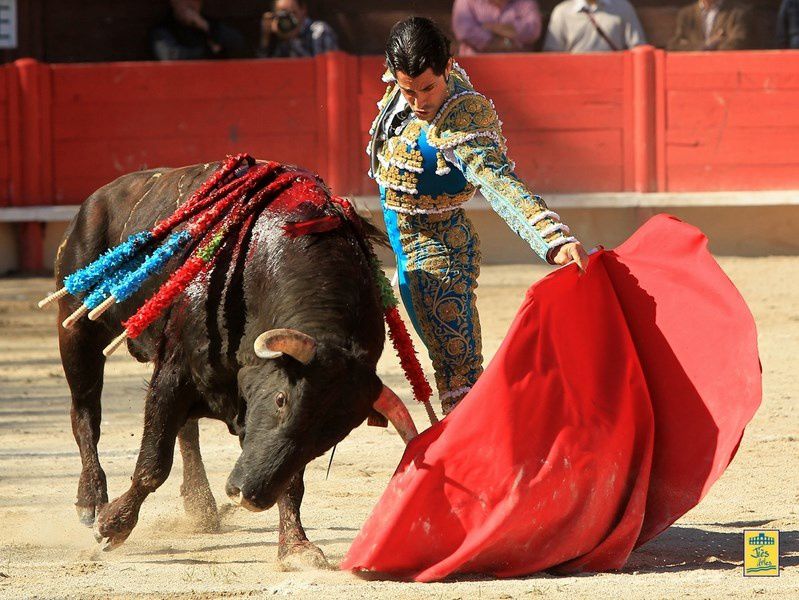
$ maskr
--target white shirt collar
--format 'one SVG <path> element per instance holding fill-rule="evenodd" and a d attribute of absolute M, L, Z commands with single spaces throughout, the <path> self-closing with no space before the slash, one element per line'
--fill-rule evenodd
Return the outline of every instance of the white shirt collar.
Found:
<path fill-rule="evenodd" d="M 579 13 L 584 11 L 588 11 L 593 13 L 597 12 L 603 8 L 606 4 L 608 0 L 597 0 L 596 5 L 591 5 L 585 0 L 575 0 L 573 5 L 575 13 Z"/>

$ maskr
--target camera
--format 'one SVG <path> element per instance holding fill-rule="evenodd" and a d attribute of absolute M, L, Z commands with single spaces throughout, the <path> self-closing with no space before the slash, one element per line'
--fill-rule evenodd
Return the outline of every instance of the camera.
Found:
<path fill-rule="evenodd" d="M 276 13 L 275 18 L 276 18 L 278 31 L 282 33 L 288 33 L 294 30 L 298 27 L 299 23 L 295 15 L 289 11 L 281 10 Z"/>

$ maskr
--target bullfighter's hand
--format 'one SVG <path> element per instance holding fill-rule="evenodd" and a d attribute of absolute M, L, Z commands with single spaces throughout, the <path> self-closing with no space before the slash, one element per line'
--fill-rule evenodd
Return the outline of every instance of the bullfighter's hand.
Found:
<path fill-rule="evenodd" d="M 580 271 L 584 272 L 589 260 L 588 255 L 580 242 L 572 242 L 560 246 L 554 250 L 555 254 L 552 258 L 552 262 L 557 265 L 564 265 L 572 261 L 576 263 Z"/>

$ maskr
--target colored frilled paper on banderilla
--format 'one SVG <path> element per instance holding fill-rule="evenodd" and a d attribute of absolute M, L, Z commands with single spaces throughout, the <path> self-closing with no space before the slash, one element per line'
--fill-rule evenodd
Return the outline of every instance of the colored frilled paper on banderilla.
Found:
<path fill-rule="evenodd" d="M 546 570 L 564 573 L 621 569 L 633 549 L 660 533 L 699 501 L 727 467 L 761 399 L 761 378 L 754 321 L 741 296 L 707 250 L 707 240 L 699 230 L 664 214 L 651 219 L 620 247 L 593 255 L 586 273 L 579 275 L 575 266 L 556 271 L 531 287 L 500 349 L 472 391 L 448 417 L 411 441 L 393 478 L 343 560 L 340 568 L 417 581 L 433 581 L 457 574 L 520 576 Z"/>

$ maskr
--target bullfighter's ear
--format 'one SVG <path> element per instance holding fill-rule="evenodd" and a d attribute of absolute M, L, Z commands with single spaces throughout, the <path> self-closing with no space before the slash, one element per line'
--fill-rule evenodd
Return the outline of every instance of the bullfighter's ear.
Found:
<path fill-rule="evenodd" d="M 293 329 L 273 329 L 260 334 L 254 343 L 254 350 L 256 355 L 261 358 L 270 359 L 278 358 L 284 354 L 292 357 L 305 365 L 309 364 L 315 355 L 317 346 L 315 339 L 308 335 Z"/>

